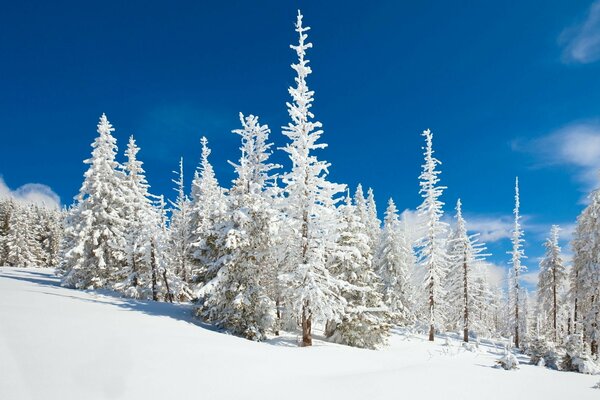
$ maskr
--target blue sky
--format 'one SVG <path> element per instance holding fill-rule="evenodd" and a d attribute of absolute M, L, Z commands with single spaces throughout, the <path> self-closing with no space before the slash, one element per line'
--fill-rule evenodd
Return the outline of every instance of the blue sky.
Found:
<path fill-rule="evenodd" d="M 1 120 L 0 173 L 11 191 L 32 183 L 48 185 L 67 205 L 78 191 L 100 113 L 105 112 L 115 127 L 121 151 L 130 133 L 136 136 L 153 191 L 171 195 L 171 177 L 180 156 L 185 157 L 188 182 L 200 156 L 199 138 L 206 134 L 213 149 L 212 160 L 221 183 L 228 186 L 234 172 L 225 160 L 237 158 L 237 137 L 229 131 L 239 127 L 238 112 L 255 114 L 271 127 L 273 141 L 278 145 L 285 143 L 280 127 L 287 122 L 287 87 L 293 83 L 293 54 L 288 45 L 297 39 L 293 30 L 296 9 L 302 8 L 314 47 L 309 56 L 314 72 L 308 84 L 316 93 L 314 112 L 325 128 L 324 141 L 330 145 L 320 156 L 332 163 L 331 179 L 354 187 L 360 182 L 374 189 L 382 213 L 387 197 L 393 197 L 401 209 L 413 209 L 419 204 L 418 187 L 423 129 L 432 128 L 436 151 L 443 164 L 442 183 L 449 187 L 444 196 L 450 212 L 459 196 L 472 228 L 482 229 L 496 264 L 505 264 L 515 175 L 520 175 L 529 268 L 535 271 L 542 241 L 552 223 L 565 225 L 565 241 L 589 190 L 596 186 L 600 157 L 600 2 L 580 1 L 515 2 L 359 1 L 163 2 L 103 2 L 95 5 L 85 2 L 4 2 L 0 16 L 0 80 L 0 116 Z"/>

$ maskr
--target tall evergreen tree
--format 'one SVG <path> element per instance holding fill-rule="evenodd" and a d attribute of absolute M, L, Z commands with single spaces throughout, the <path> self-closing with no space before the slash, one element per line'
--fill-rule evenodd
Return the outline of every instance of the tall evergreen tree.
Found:
<path fill-rule="evenodd" d="M 511 260 L 512 268 L 511 284 L 513 288 L 512 292 L 514 296 L 513 308 L 514 332 L 514 345 L 518 348 L 520 344 L 520 322 L 522 319 L 519 315 L 519 307 L 521 303 L 519 297 L 521 293 L 520 278 L 521 274 L 526 268 L 522 265 L 521 260 L 525 258 L 523 247 L 524 240 L 521 226 L 519 187 L 517 176 L 515 183 L 515 207 L 513 211 L 514 215 L 514 224 L 512 232 L 512 251 L 508 253 L 512 256 Z"/>
<path fill-rule="evenodd" d="M 388 202 L 388 206 L 385 213 L 384 224 L 377 258 L 378 262 L 377 270 L 382 282 L 383 297 L 386 304 L 399 323 L 406 324 L 414 320 L 414 289 L 412 285 L 411 273 L 415 262 L 412 245 L 409 241 L 401 225 L 396 206 L 391 197 Z"/>
<path fill-rule="evenodd" d="M 551 229 L 550 236 L 545 243 L 546 252 L 544 257 L 540 264 L 537 295 L 538 307 L 538 317 L 542 319 L 541 326 L 544 334 L 552 338 L 556 344 L 559 340 L 559 333 L 563 335 L 566 322 L 564 319 L 565 313 L 565 308 L 562 302 L 563 298 L 563 292 L 566 287 L 567 281 L 567 274 L 561 253 L 561 249 L 558 242 L 559 238 L 559 226 L 553 225 Z"/>
<path fill-rule="evenodd" d="M 573 266 L 571 270 L 571 296 L 573 300 L 574 329 L 576 333 L 582 333 L 593 355 L 598 353 L 598 342 L 600 338 L 600 210 L 600 190 L 594 190 L 590 196 L 590 203 L 582 212 L 577 220 L 577 227 L 572 245 L 574 253 L 573 260 Z"/>
<path fill-rule="evenodd" d="M 225 256 L 220 258 L 218 273 L 214 281 L 214 287 L 207 297 L 201 312 L 209 319 L 233 332 L 254 340 L 262 340 L 275 321 L 275 302 L 269 295 L 271 277 L 276 273 L 277 261 L 273 253 L 274 239 L 277 235 L 277 216 L 271 205 L 268 189 L 275 182 L 271 171 L 279 166 L 268 162 L 272 144 L 268 142 L 269 128 L 265 125 L 260 125 L 257 117 L 252 115 L 245 117 L 240 113 L 242 128 L 232 131 L 241 137 L 241 157 L 238 164 L 233 164 L 237 175 L 229 194 L 229 214 L 231 219 L 223 225 L 218 243 L 225 249 Z"/>
<path fill-rule="evenodd" d="M 346 204 L 340 207 L 340 232 L 336 248 L 331 258 L 330 271 L 340 280 L 349 283 L 341 288 L 341 294 L 346 301 L 345 312 L 340 322 L 329 321 L 326 334 L 331 340 L 357 347 L 374 348 L 383 343 L 388 333 L 389 326 L 388 319 L 388 311 L 383 302 L 382 296 L 379 290 L 380 284 L 378 276 L 374 273 L 373 259 L 369 245 L 369 239 L 366 229 L 355 210 L 348 195 Z"/>
<path fill-rule="evenodd" d="M 211 289 L 209 283 L 218 273 L 217 262 L 221 254 L 217 241 L 219 237 L 218 229 L 226 218 L 227 206 L 224 189 L 219 185 L 212 166 L 208 158 L 211 152 L 206 137 L 202 137 L 201 141 L 202 149 L 201 161 L 192 182 L 192 200 L 190 214 L 191 236 L 191 244 L 195 263 L 193 270 L 194 279 L 202 286 L 206 286 L 205 291 Z"/>
<path fill-rule="evenodd" d="M 169 246 L 168 246 L 170 262 L 173 266 L 174 272 L 182 281 L 187 287 L 192 281 L 192 267 L 193 265 L 191 219 L 191 203 L 185 191 L 183 168 L 183 158 L 181 158 L 179 165 L 179 172 L 173 172 L 177 174 L 177 179 L 172 182 L 176 184 L 177 199 L 170 202 L 171 208 L 171 218 L 169 228 Z M 194 297 L 192 291 L 188 290 L 186 297 L 190 299 Z"/>
<path fill-rule="evenodd" d="M 459 198 L 456 207 L 456 226 L 449 240 L 449 248 L 448 252 L 449 262 L 449 268 L 447 278 L 447 302 L 449 306 L 449 313 L 448 317 L 452 329 L 459 327 L 463 329 L 463 342 L 469 342 L 469 332 L 473 327 L 473 323 L 484 304 L 477 301 L 484 298 L 486 289 L 483 283 L 477 281 L 477 267 L 483 260 L 485 247 L 477 241 L 477 235 L 468 235 L 465 219 L 462 214 L 462 204 Z"/>
<path fill-rule="evenodd" d="M 310 109 L 312 105 L 314 92 L 308 89 L 306 78 L 312 72 L 305 55 L 312 44 L 306 42 L 308 28 L 302 25 L 302 14 L 298 12 L 296 31 L 299 36 L 299 44 L 290 46 L 298 55 L 298 62 L 291 66 L 297 74 L 295 80 L 296 86 L 288 89 L 293 101 L 287 104 L 291 121 L 283 130 L 283 134 L 292 141 L 283 148 L 292 161 L 292 170 L 283 176 L 287 201 L 286 209 L 289 243 L 286 256 L 288 269 L 282 276 L 287 288 L 287 295 L 292 311 L 299 316 L 302 328 L 302 346 L 312 346 L 312 324 L 314 320 L 324 321 L 337 318 L 343 311 L 344 302 L 338 293 L 336 280 L 331 276 L 327 268 L 327 250 L 335 246 L 335 239 L 332 235 L 336 230 L 336 195 L 344 190 L 344 186 L 331 183 L 327 179 L 329 163 L 317 159 L 313 151 L 327 147 L 318 141 L 323 133 L 320 122 L 314 121 L 314 116 Z"/>
<path fill-rule="evenodd" d="M 448 261 L 445 249 L 445 236 L 447 232 L 447 224 L 441 221 L 443 203 L 439 199 L 446 187 L 438 185 L 440 172 L 436 167 L 442 163 L 434 155 L 431 130 L 426 130 L 421 134 L 425 137 L 426 143 L 424 158 L 423 170 L 420 176 L 420 193 L 424 200 L 422 204 L 417 208 L 418 214 L 423 222 L 425 235 L 417 241 L 419 263 L 425 270 L 424 288 L 427 293 L 427 310 L 429 326 L 429 340 L 434 341 L 435 330 L 443 324 L 444 315 L 443 308 L 444 289 L 443 280 L 447 270 Z"/>
<path fill-rule="evenodd" d="M 63 280 L 63 285 L 79 288 L 94 288 L 111 286 L 116 272 L 123 264 L 126 258 L 126 233 L 127 225 L 123 213 L 126 208 L 126 197 L 123 191 L 125 177 L 115 158 L 117 150 L 116 139 L 111 135 L 114 130 L 104 113 L 100 119 L 97 130 L 98 136 L 92 144 L 92 157 L 84 162 L 90 166 L 84 175 L 84 181 L 79 193 L 69 221 L 75 225 L 69 228 L 71 238 L 63 243 L 69 247 L 64 250 L 63 270 L 68 271 Z"/>

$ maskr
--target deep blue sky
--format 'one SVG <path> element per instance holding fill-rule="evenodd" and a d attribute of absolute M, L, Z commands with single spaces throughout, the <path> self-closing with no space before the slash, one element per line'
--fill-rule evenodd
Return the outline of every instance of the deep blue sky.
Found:
<path fill-rule="evenodd" d="M 330 147 L 320 155 L 332 163 L 331 179 L 354 186 L 359 182 L 373 187 L 382 213 L 386 199 L 392 195 L 401 209 L 417 207 L 423 129 L 432 128 L 437 155 L 443 162 L 442 182 L 449 187 L 444 197 L 450 211 L 460 195 L 467 213 L 477 226 L 491 230 L 490 239 L 506 226 L 512 209 L 514 176 L 520 175 L 531 266 L 541 252 L 540 243 L 550 223 L 571 224 L 582 207 L 583 194 L 593 185 L 588 178 L 595 168 L 600 97 L 600 64 L 597 60 L 600 10 L 589 1 L 517 1 L 513 2 L 363 1 L 145 2 L 3 2 L 0 17 L 0 115 L 1 121 L 0 174 L 12 189 L 31 182 L 48 184 L 67 205 L 78 191 L 99 115 L 105 111 L 113 125 L 122 151 L 130 134 L 135 134 L 153 191 L 171 195 L 171 177 L 180 156 L 185 158 L 188 183 L 199 158 L 199 137 L 206 134 L 213 149 L 212 160 L 221 182 L 227 186 L 233 175 L 226 159 L 237 159 L 237 137 L 229 132 L 239 126 L 237 112 L 254 113 L 272 128 L 272 139 L 279 145 L 285 143 L 280 127 L 287 122 L 287 87 L 293 83 L 294 54 L 288 45 L 297 40 L 293 27 L 297 8 L 302 8 L 314 48 L 308 55 L 314 71 L 308 84 L 316 93 L 314 112 L 325 128 L 324 140 Z M 506 239 L 489 244 L 497 264 L 508 260 Z M 578 159 L 578 150 L 564 151 L 568 145 L 592 152 L 587 163 Z"/>

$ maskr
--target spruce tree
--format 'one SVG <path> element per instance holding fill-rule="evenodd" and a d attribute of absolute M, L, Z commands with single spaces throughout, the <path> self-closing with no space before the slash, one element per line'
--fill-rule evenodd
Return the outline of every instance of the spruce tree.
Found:
<path fill-rule="evenodd" d="M 395 203 L 390 197 L 385 214 L 384 225 L 377 257 L 378 264 L 377 271 L 382 281 L 383 300 L 396 319 L 396 322 L 405 324 L 414 321 L 415 315 L 414 310 L 415 302 L 411 276 L 415 261 L 412 245 L 406 236 L 400 221 Z"/>
<path fill-rule="evenodd" d="M 269 129 L 267 125 L 260 125 L 257 117 L 252 115 L 245 117 L 240 113 L 242 128 L 232 131 L 241 137 L 241 156 L 238 164 L 233 164 L 237 176 L 229 193 L 228 210 L 229 220 L 223 223 L 217 243 L 224 249 L 224 256 L 219 259 L 218 272 L 213 284 L 213 289 L 209 292 L 200 312 L 208 319 L 229 330 L 253 340 L 262 340 L 266 338 L 266 332 L 273 326 L 275 319 L 275 302 L 269 295 L 271 278 L 276 271 L 277 265 L 276 258 L 273 253 L 274 239 L 277 235 L 277 216 L 270 201 L 268 189 L 274 184 L 274 176 L 272 170 L 279 166 L 268 162 L 272 144 L 268 142 Z"/>
<path fill-rule="evenodd" d="M 512 264 L 512 273 L 510 283 L 513 289 L 513 307 L 514 341 L 515 347 L 519 348 L 520 342 L 520 326 L 523 319 L 519 314 L 519 308 L 521 304 L 520 297 L 521 293 L 520 278 L 521 274 L 526 268 L 522 265 L 521 260 L 525 258 L 524 251 L 522 247 L 524 242 L 523 235 L 524 235 L 521 227 L 520 204 L 518 176 L 515 182 L 515 207 L 513 211 L 514 215 L 514 224 L 512 232 L 512 251 L 508 253 L 512 256 L 510 263 Z"/>
<path fill-rule="evenodd" d="M 201 286 L 206 286 L 203 292 L 210 289 L 209 283 L 218 273 L 217 262 L 221 254 L 217 241 L 219 237 L 219 227 L 226 217 L 227 207 L 225 192 L 218 183 L 212 166 L 208 159 L 211 152 L 208 146 L 208 140 L 203 136 L 201 140 L 202 150 L 201 161 L 192 181 L 192 195 L 190 211 L 190 226 L 191 236 L 190 240 L 192 249 L 194 264 L 192 268 L 193 279 Z"/>
<path fill-rule="evenodd" d="M 331 340 L 348 345 L 372 349 L 385 342 L 389 327 L 388 318 L 388 311 L 384 304 L 380 290 L 380 282 L 378 276 L 374 273 L 373 259 L 369 245 L 369 239 L 366 229 L 356 212 L 349 196 L 346 200 L 346 204 L 340 207 L 340 232 L 335 250 L 331 258 L 330 271 L 339 279 L 347 284 L 342 287 L 340 292 L 346 303 L 344 314 L 339 322 L 330 321 L 326 334 Z"/>
<path fill-rule="evenodd" d="M 419 178 L 421 188 L 419 192 L 424 199 L 422 204 L 417 208 L 418 214 L 423 222 L 423 228 L 424 236 L 417 241 L 419 265 L 424 268 L 425 272 L 424 288 L 427 296 L 426 303 L 427 315 L 429 326 L 429 340 L 433 342 L 436 329 L 442 326 L 444 319 L 443 301 L 444 295 L 444 278 L 447 270 L 448 262 L 445 247 L 445 236 L 447 232 L 447 224 L 442 221 L 443 212 L 442 208 L 444 203 L 439 200 L 445 187 L 439 185 L 439 176 L 440 172 L 436 167 L 442 163 L 434 157 L 432 134 L 430 130 L 425 130 L 422 134 L 427 142 L 424 151 L 424 159 L 423 170 Z"/>
<path fill-rule="evenodd" d="M 117 271 L 123 266 L 126 257 L 126 234 L 127 224 L 123 214 L 126 209 L 126 196 L 123 190 L 125 183 L 125 176 L 115 158 L 117 151 L 116 139 L 111 135 L 114 130 L 104 113 L 100 119 L 97 130 L 98 136 L 92 144 L 92 157 L 84 162 L 90 166 L 85 173 L 83 183 L 68 221 L 74 225 L 68 228 L 70 238 L 62 243 L 68 247 L 63 249 L 64 258 L 62 269 L 67 272 L 62 283 L 69 287 L 86 288 L 111 287 Z"/>
<path fill-rule="evenodd" d="M 462 204 L 459 198 L 456 207 L 456 226 L 449 240 L 448 256 L 449 260 L 449 268 L 447 278 L 447 301 L 449 308 L 448 318 L 451 330 L 460 326 L 463 332 L 463 342 L 469 342 L 469 332 L 473 327 L 473 322 L 477 317 L 477 313 L 482 311 L 484 305 L 478 301 L 485 297 L 485 285 L 477 280 L 477 267 L 483 260 L 485 247 L 477 241 L 477 235 L 468 235 L 465 219 L 462 214 Z"/>
<path fill-rule="evenodd" d="M 283 176 L 282 180 L 285 185 L 286 209 L 289 246 L 286 251 L 286 259 L 287 271 L 282 275 L 291 309 L 301 322 L 302 330 L 302 346 L 312 346 L 312 327 L 313 321 L 336 319 L 343 313 L 344 303 L 337 291 L 338 282 L 330 274 L 327 268 L 327 251 L 335 246 L 335 237 L 331 234 L 336 232 L 336 195 L 344 190 L 344 186 L 331 183 L 326 179 L 330 164 L 320 160 L 314 155 L 314 151 L 326 147 L 325 143 L 318 143 L 323 132 L 321 123 L 314 120 L 314 116 L 311 110 L 314 92 L 308 89 L 306 78 L 312 71 L 305 56 L 307 50 L 313 46 L 306 41 L 309 28 L 302 25 L 302 14 L 298 12 L 296 31 L 299 36 L 299 44 L 290 46 L 298 55 L 298 62 L 291 66 L 297 74 L 295 80 L 296 86 L 289 89 L 292 101 L 287 104 L 291 121 L 283 130 L 283 134 L 292 141 L 283 148 L 292 161 L 292 170 Z"/>
<path fill-rule="evenodd" d="M 559 238 L 559 226 L 553 225 L 551 229 L 550 236 L 544 244 L 546 251 L 544 258 L 540 263 L 540 268 L 538 278 L 538 288 L 537 292 L 538 310 L 538 317 L 542 319 L 541 322 L 542 333 L 553 340 L 555 343 L 559 343 L 559 332 L 561 335 L 565 324 L 563 298 L 562 294 L 566 286 L 567 280 L 567 274 L 561 253 L 561 249 L 558 242 Z"/>

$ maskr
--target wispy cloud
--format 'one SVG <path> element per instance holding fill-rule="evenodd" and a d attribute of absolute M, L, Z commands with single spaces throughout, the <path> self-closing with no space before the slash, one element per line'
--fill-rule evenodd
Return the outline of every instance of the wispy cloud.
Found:
<path fill-rule="evenodd" d="M 597 0 L 592 3 L 583 20 L 577 24 L 564 30 L 559 37 L 559 41 L 563 46 L 563 61 L 570 63 L 576 63 L 585 64 L 594 62 L 600 60 L 600 0 Z"/>
<path fill-rule="evenodd" d="M 28 183 L 12 191 L 5 182 L 2 176 L 0 176 L 0 198 L 11 198 L 22 203 L 31 203 L 50 208 L 56 209 L 60 208 L 60 198 L 49 186 L 37 183 Z"/>
<path fill-rule="evenodd" d="M 498 217 L 484 216 L 466 215 L 467 222 L 467 226 L 470 232 L 471 231 L 480 233 L 479 239 L 483 242 L 489 243 L 498 241 L 504 239 L 510 238 L 511 230 L 513 226 L 512 216 L 500 216 Z"/>
<path fill-rule="evenodd" d="M 576 179 L 583 185 L 582 189 L 587 192 L 598 186 L 600 166 L 600 121 L 586 121 L 572 123 L 540 138 L 525 140 L 516 139 L 512 143 L 513 150 L 532 154 L 537 160 L 537 166 L 541 167 L 550 166 L 569 166 L 575 169 Z"/>

